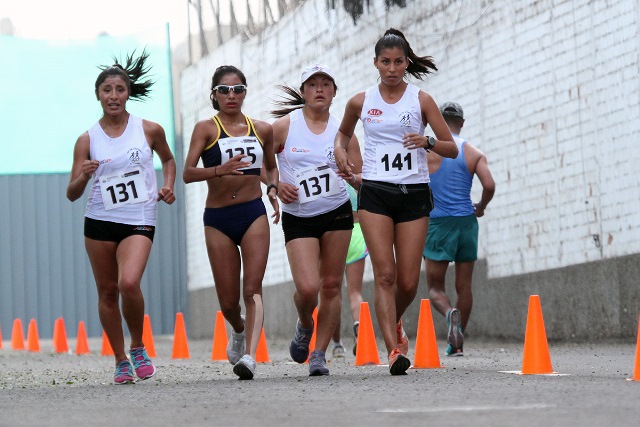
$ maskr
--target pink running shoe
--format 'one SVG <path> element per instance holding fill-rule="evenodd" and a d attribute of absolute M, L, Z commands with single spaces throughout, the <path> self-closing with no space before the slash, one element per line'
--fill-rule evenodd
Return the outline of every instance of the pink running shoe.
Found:
<path fill-rule="evenodd" d="M 147 353 L 144 347 L 139 347 L 130 349 L 130 356 L 134 366 L 136 374 L 139 379 L 144 380 L 150 378 L 156 374 L 156 370 L 147 354 Z"/>
<path fill-rule="evenodd" d="M 133 373 L 133 368 L 128 360 L 123 360 L 117 364 L 114 377 L 114 382 L 116 385 L 129 384 L 133 384 L 135 380 Z"/>

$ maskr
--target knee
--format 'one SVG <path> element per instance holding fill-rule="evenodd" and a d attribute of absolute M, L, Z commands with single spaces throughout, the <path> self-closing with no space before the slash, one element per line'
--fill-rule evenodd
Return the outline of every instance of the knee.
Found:
<path fill-rule="evenodd" d="M 303 285 L 296 287 L 296 293 L 299 299 L 306 301 L 312 301 L 317 300 L 318 290 L 316 287 Z"/>
<path fill-rule="evenodd" d="M 126 298 L 129 297 L 133 297 L 138 296 L 141 292 L 140 285 L 140 281 L 131 279 L 123 278 L 119 284 L 119 291 L 122 296 Z"/>
<path fill-rule="evenodd" d="M 418 283 L 416 282 L 409 283 L 405 282 L 406 283 L 398 283 L 397 286 L 397 292 L 401 293 L 407 297 L 411 298 L 412 300 L 417 294 L 417 288 Z"/>
<path fill-rule="evenodd" d="M 386 289 L 393 289 L 395 282 L 396 278 L 395 271 L 391 270 L 383 270 L 378 273 L 375 278 L 375 284 L 379 287 Z"/>
<path fill-rule="evenodd" d="M 438 298 L 444 294 L 444 293 L 441 289 L 432 287 L 430 286 L 428 290 L 429 297 L 432 299 L 434 299 Z"/>
<path fill-rule="evenodd" d="M 100 304 L 109 306 L 118 305 L 119 299 L 119 293 L 117 285 L 115 283 L 111 286 L 106 287 L 104 286 L 99 286 L 98 295 L 99 302 Z"/>
<path fill-rule="evenodd" d="M 237 311 L 240 309 L 238 305 L 225 304 L 221 302 L 220 305 L 220 310 L 222 313 L 224 318 L 227 319 L 231 319 L 235 316 Z"/>
<path fill-rule="evenodd" d="M 246 307 L 254 305 L 256 302 L 256 296 L 258 299 L 258 301 L 262 301 L 262 297 L 261 293 L 251 290 L 245 290 L 243 293 L 243 299 L 245 306 Z"/>
<path fill-rule="evenodd" d="M 341 296 L 342 287 L 342 283 L 341 278 L 329 278 L 323 281 L 321 288 L 321 293 L 324 298 L 329 298 L 331 299 L 336 297 Z"/>

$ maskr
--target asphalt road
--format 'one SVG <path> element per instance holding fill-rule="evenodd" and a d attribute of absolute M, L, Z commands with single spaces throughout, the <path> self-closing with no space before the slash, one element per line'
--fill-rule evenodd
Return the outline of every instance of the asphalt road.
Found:
<path fill-rule="evenodd" d="M 308 377 L 308 367 L 290 362 L 286 341 L 268 342 L 270 363 L 259 363 L 254 381 L 239 381 L 228 363 L 211 361 L 211 340 L 189 341 L 190 359 L 171 359 L 172 337 L 164 336 L 155 338 L 158 374 L 152 379 L 129 386 L 112 386 L 113 359 L 99 355 L 100 340 L 89 340 L 91 355 L 54 354 L 50 342 L 42 341 L 40 353 L 11 350 L 7 340 L 0 351 L 0 426 L 57 426 L 125 424 L 131 426 L 251 425 L 270 426 L 366 426 L 412 425 L 457 426 L 465 425 L 496 426 L 634 426 L 640 424 L 640 382 L 627 381 L 632 377 L 635 363 L 635 343 L 610 342 L 594 344 L 548 343 L 554 371 L 561 375 L 520 375 L 503 371 L 518 371 L 522 368 L 523 344 L 511 342 L 477 342 L 467 338 L 464 358 L 448 358 L 443 355 L 444 343 L 439 341 L 441 369 L 411 369 L 406 376 L 391 377 L 386 366 L 354 366 L 354 357 L 349 353 L 346 358 L 330 361 L 331 376 Z M 379 358 L 386 363 L 382 350 Z M 345 340 L 349 351 L 352 342 Z"/>

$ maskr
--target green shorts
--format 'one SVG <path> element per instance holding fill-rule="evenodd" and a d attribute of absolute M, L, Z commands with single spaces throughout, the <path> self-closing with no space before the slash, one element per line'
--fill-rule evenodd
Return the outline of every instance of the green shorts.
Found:
<path fill-rule="evenodd" d="M 425 258 L 436 261 L 450 261 L 469 262 L 477 260 L 478 238 L 478 223 L 475 215 L 460 217 L 447 217 L 431 218 L 429 225 L 427 238 L 423 254 Z"/>
<path fill-rule="evenodd" d="M 368 255 L 368 249 L 365 242 L 361 228 L 359 223 L 354 223 L 349 247 L 346 262 L 347 265 L 355 262 L 360 260 L 364 258 Z"/>

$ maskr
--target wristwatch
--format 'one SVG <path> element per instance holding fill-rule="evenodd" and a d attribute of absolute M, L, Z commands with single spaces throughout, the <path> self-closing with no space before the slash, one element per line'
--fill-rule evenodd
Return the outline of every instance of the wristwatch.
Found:
<path fill-rule="evenodd" d="M 270 184 L 268 185 L 267 186 L 266 193 L 268 194 L 271 188 L 275 188 L 276 192 L 276 197 L 278 193 L 278 186 L 274 184 Z"/>
<path fill-rule="evenodd" d="M 435 146 L 436 142 L 436 140 L 434 137 L 430 136 L 427 137 L 428 142 L 427 145 L 427 149 L 431 149 Z"/>

